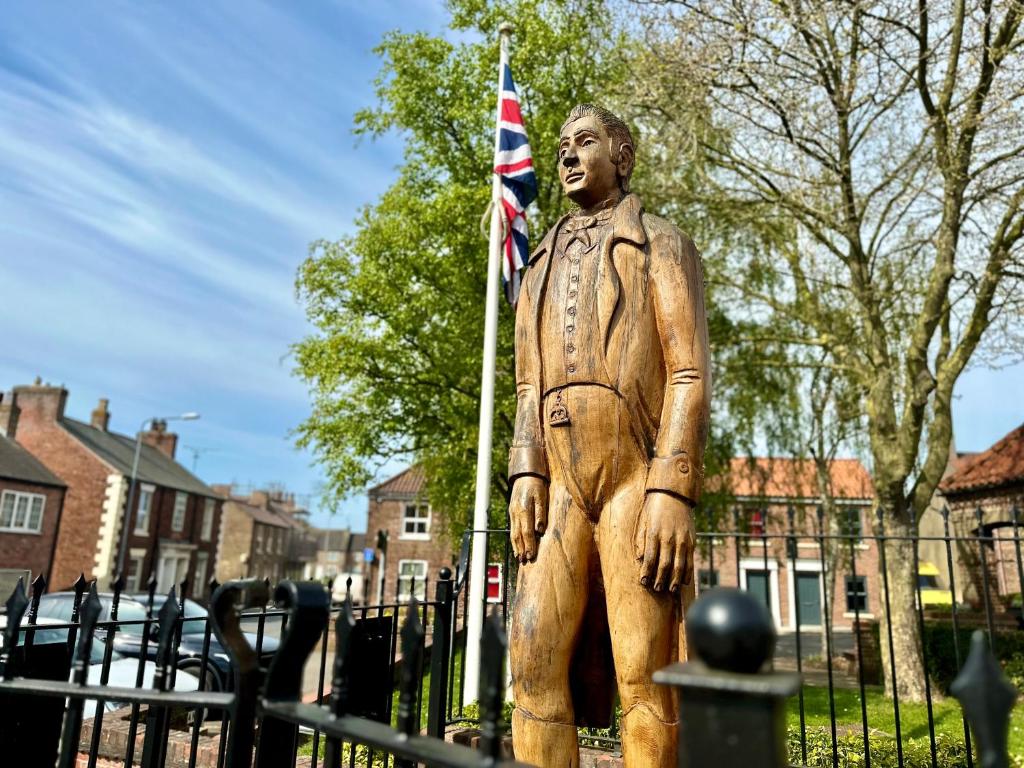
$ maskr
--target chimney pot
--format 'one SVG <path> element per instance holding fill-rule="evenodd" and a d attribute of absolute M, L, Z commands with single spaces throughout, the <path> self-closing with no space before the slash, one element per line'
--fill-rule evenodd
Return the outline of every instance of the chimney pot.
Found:
<path fill-rule="evenodd" d="M 100 398 L 97 407 L 92 411 L 90 422 L 92 426 L 105 432 L 108 431 L 110 415 L 108 408 L 109 404 L 109 399 L 105 398 Z"/>

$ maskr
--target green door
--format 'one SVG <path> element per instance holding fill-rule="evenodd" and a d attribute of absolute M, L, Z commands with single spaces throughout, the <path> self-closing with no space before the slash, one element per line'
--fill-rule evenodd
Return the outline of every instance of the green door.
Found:
<path fill-rule="evenodd" d="M 799 605 L 799 621 L 801 626 L 821 625 L 821 589 L 820 574 L 815 572 L 810 573 L 804 572 L 797 572 L 796 576 L 797 594 Z"/>
<path fill-rule="evenodd" d="M 746 587 L 748 592 L 765 604 L 768 609 L 769 613 L 772 613 L 769 573 L 763 570 L 746 570 Z"/>

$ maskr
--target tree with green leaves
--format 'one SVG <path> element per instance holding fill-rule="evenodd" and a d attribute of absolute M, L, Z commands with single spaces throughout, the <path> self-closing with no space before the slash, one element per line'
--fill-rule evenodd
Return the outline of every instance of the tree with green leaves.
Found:
<path fill-rule="evenodd" d="M 727 211 L 730 224 L 762 236 L 740 242 L 725 235 L 712 271 L 719 303 L 729 306 L 736 323 L 750 323 L 749 348 L 757 366 L 830 371 L 864 419 L 873 480 L 887 535 L 913 536 L 946 468 L 952 437 L 952 402 L 955 385 L 970 363 L 987 356 L 1019 355 L 1024 273 L 1024 6 L 1018 0 L 921 2 L 913 6 L 881 0 L 805 3 L 776 0 L 724 3 L 713 0 L 639 1 L 646 44 L 644 79 L 654 85 L 637 90 L 640 114 L 654 126 L 685 126 L 686 141 L 675 145 L 690 154 L 702 177 L 699 184 L 678 185 L 677 197 L 686 208 L 706 211 L 705 220 Z M 886 687 L 904 698 L 921 699 L 925 691 L 920 637 L 916 619 L 914 557 L 907 537 L 886 544 L 893 647 L 899 671 Z M 663 97 L 671 88 L 685 93 L 685 100 Z"/>
<path fill-rule="evenodd" d="M 491 192 L 498 53 L 497 28 L 504 20 L 516 21 L 511 57 L 539 180 L 539 197 L 529 223 L 534 244 L 566 209 L 554 165 L 560 125 L 573 104 L 598 99 L 622 82 L 625 37 L 614 28 L 601 0 L 449 0 L 454 40 L 422 33 L 389 33 L 376 50 L 383 64 L 376 84 L 377 104 L 358 113 L 355 133 L 373 138 L 394 131 L 405 140 L 405 155 L 397 181 L 359 216 L 355 234 L 336 242 L 316 241 L 298 275 L 297 289 L 316 332 L 294 346 L 298 374 L 308 383 L 313 399 L 312 413 L 299 429 L 300 444 L 310 447 L 326 470 L 330 490 L 337 498 L 365 488 L 378 465 L 391 459 L 424 464 L 432 503 L 444 510 L 456 535 L 471 519 L 477 437 L 487 252 L 480 224 Z M 505 472 L 515 410 L 512 308 L 504 304 L 499 317 L 493 450 L 492 523 L 504 526 L 507 491 Z"/>

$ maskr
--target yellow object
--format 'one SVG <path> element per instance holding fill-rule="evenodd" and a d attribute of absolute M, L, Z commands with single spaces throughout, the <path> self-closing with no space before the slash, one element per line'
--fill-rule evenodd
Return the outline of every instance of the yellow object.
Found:
<path fill-rule="evenodd" d="M 918 580 L 920 599 L 923 606 L 936 606 L 953 605 L 953 596 L 951 591 L 940 586 L 938 579 L 940 573 L 937 567 L 932 563 L 924 561 L 919 563 L 918 572 Z"/>

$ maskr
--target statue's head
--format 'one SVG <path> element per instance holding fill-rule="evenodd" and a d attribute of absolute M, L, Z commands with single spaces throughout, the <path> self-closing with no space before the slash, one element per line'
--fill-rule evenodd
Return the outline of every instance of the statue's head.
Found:
<path fill-rule="evenodd" d="M 565 194 L 581 207 L 587 208 L 613 196 L 617 192 L 622 195 L 627 192 L 635 161 L 634 143 L 628 127 L 620 118 L 604 108 L 589 104 L 579 104 L 571 110 L 561 130 L 558 151 L 559 175 Z"/>

